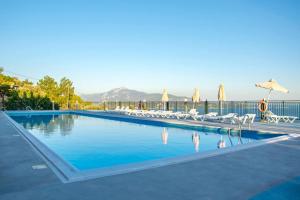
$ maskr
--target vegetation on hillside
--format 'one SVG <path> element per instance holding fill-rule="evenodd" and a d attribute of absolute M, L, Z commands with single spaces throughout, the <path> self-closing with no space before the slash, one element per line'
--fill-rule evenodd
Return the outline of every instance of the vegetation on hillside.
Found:
<path fill-rule="evenodd" d="M 3 68 L 0 68 L 0 108 L 10 110 L 24 110 L 28 109 L 39 110 L 50 110 L 54 108 L 57 109 L 79 109 L 86 105 L 86 104 L 79 96 L 75 94 L 75 90 L 72 81 L 67 78 L 63 78 L 58 82 L 50 76 L 46 76 L 40 80 L 35 84 L 27 80 L 21 80 L 16 77 L 8 76 L 3 73 Z"/>

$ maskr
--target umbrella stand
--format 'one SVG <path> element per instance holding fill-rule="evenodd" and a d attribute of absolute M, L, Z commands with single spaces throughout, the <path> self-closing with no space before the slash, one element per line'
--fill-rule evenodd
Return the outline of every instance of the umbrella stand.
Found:
<path fill-rule="evenodd" d="M 222 107 L 222 101 L 219 101 L 219 115 L 222 115 L 222 109 L 223 105 Z"/>
<path fill-rule="evenodd" d="M 267 100 L 267 103 L 269 103 L 270 98 L 272 90 L 273 89 L 270 89 Z"/>
<path fill-rule="evenodd" d="M 205 105 L 205 114 L 208 114 L 208 102 L 206 98 Z"/>

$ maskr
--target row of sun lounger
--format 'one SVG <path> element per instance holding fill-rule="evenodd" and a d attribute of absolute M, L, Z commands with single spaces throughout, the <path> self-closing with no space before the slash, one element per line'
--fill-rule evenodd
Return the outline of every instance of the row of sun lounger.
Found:
<path fill-rule="evenodd" d="M 256 116 L 255 114 L 247 114 L 239 117 L 237 113 L 231 113 L 224 115 L 220 115 L 219 116 L 217 112 L 211 112 L 207 114 L 200 114 L 195 110 L 197 109 L 191 109 L 188 113 L 182 112 L 165 111 L 159 110 L 133 110 L 128 108 L 130 107 L 121 107 L 123 108 L 118 107 L 112 112 L 117 112 L 129 115 L 145 117 L 162 118 L 188 119 L 191 119 L 203 121 L 216 121 L 225 123 L 238 124 L 242 124 L 240 125 L 247 124 L 253 124 L 254 121 Z M 288 116 L 279 116 L 274 114 L 270 111 L 267 111 L 266 115 L 265 115 L 268 123 L 280 123 L 278 122 L 293 123 L 297 118 L 298 117 Z"/>
<path fill-rule="evenodd" d="M 132 110 L 127 107 L 128 108 L 121 108 L 117 107 L 113 112 L 116 112 L 125 114 L 133 116 L 145 117 L 160 118 L 166 118 L 171 119 L 169 118 L 180 119 L 191 119 L 203 121 L 216 121 L 226 123 L 237 124 L 241 125 L 246 124 L 253 124 L 256 115 L 254 114 L 248 114 L 243 116 L 239 116 L 235 113 L 231 113 L 224 115 L 220 115 L 219 116 L 217 112 L 211 112 L 207 114 L 200 114 L 195 110 L 197 109 L 191 109 L 188 113 L 180 112 L 167 111 L 157 110 L 148 110 L 150 111 L 142 110 Z"/>

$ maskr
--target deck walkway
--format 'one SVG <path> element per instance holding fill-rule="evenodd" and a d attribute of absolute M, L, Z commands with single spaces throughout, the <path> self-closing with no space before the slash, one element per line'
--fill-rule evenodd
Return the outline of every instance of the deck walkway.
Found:
<path fill-rule="evenodd" d="M 16 130 L 0 111 L 0 199 L 4 200 L 59 199 L 69 200 L 106 199 L 112 200 L 117 199 L 137 199 L 141 200 L 148 199 L 245 199 L 253 198 L 258 199 L 270 198 L 287 199 L 299 199 L 300 195 L 300 137 L 297 138 L 221 155 L 183 163 L 125 174 L 78 182 L 63 184 L 49 168 L 41 169 L 32 169 L 33 165 L 46 164 L 43 160 L 22 136 Z M 283 129 L 293 133 L 299 133 L 298 127 L 287 127 Z M 266 126 L 265 129 L 274 130 L 282 130 L 280 126 Z M 256 124 L 254 128 L 260 128 L 265 125 Z"/>

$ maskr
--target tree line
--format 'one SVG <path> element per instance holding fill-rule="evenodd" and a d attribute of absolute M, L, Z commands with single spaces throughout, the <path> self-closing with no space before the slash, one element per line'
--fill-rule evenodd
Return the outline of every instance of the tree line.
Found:
<path fill-rule="evenodd" d="M 58 82 L 53 78 L 49 76 L 46 76 L 41 79 L 35 84 L 28 80 L 21 80 L 16 77 L 11 76 L 3 74 L 3 68 L 0 68 L 0 106 L 2 110 L 24 110 L 28 109 L 37 110 L 43 110 L 62 109 L 79 109 L 86 104 L 79 96 L 75 94 L 75 89 L 71 80 L 65 77 L 64 77 Z"/>

